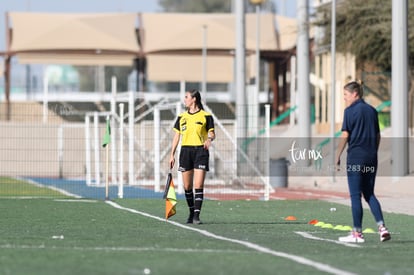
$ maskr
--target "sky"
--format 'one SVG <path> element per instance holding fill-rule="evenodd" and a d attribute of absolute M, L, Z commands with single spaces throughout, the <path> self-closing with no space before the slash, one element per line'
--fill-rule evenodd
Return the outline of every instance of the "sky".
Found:
<path fill-rule="evenodd" d="M 85 12 L 150 12 L 162 12 L 157 0 L 69 0 L 71 1 L 63 0 L 0 0 L 0 51 L 5 51 L 5 11 L 16 12 L 16 11 L 23 12 L 27 11 L 32 12 Z M 296 10 L 296 0 L 266 0 L 275 2 L 279 14 L 294 17 Z"/>

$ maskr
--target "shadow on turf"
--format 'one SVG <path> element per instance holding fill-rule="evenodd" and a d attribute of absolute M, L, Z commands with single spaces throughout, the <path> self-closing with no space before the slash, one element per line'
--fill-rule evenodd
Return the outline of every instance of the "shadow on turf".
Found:
<path fill-rule="evenodd" d="M 385 242 L 388 243 L 394 243 L 405 244 L 414 243 L 414 240 L 398 240 L 390 239 L 392 240 Z"/>

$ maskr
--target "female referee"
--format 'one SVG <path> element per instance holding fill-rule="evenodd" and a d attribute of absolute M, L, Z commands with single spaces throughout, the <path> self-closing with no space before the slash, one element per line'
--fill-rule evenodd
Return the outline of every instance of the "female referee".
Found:
<path fill-rule="evenodd" d="M 172 143 L 172 148 L 170 158 L 170 168 L 173 168 L 175 163 L 175 153 L 181 136 L 181 147 L 179 159 L 179 166 L 178 171 L 182 172 L 186 200 L 189 208 L 189 216 L 186 223 L 201 224 L 200 213 L 204 196 L 204 183 L 206 171 L 209 171 L 209 148 L 215 138 L 214 125 L 213 117 L 208 112 L 204 111 L 201 101 L 201 96 L 199 90 L 190 90 L 185 93 L 184 103 L 187 110 L 179 115 L 176 121 L 173 129 L 175 132 Z"/>

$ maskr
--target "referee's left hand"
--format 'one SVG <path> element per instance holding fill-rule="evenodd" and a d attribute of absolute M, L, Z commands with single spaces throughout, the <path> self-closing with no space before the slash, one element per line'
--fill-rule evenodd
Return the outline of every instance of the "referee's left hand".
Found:
<path fill-rule="evenodd" d="M 208 150 L 212 143 L 211 139 L 207 139 L 204 143 L 204 149 Z"/>

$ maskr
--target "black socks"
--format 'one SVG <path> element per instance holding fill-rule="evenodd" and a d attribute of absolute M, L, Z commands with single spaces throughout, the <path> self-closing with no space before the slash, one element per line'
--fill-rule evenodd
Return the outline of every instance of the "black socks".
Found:
<path fill-rule="evenodd" d="M 185 190 L 185 196 L 189 210 L 189 216 L 187 220 L 187 223 L 193 223 L 200 224 L 201 222 L 199 218 L 202 205 L 204 197 L 203 188 L 199 189 L 195 189 L 195 195 L 192 190 Z"/>
<path fill-rule="evenodd" d="M 194 195 L 192 190 L 185 190 L 185 196 L 189 210 L 190 211 L 189 216 L 187 220 L 187 223 L 193 223 L 194 211 Z"/>
<path fill-rule="evenodd" d="M 194 208 L 195 216 L 199 217 L 201 209 L 203 201 L 204 196 L 203 189 L 195 189 L 194 206 Z"/>

